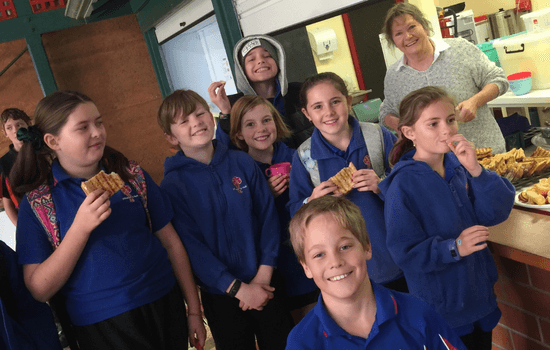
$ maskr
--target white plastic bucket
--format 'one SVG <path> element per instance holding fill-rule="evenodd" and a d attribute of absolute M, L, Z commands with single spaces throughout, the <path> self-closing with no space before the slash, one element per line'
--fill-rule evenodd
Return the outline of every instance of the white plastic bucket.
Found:
<path fill-rule="evenodd" d="M 550 89 L 550 29 L 541 32 L 533 33 L 527 33 L 502 40 L 493 42 L 493 46 L 496 48 L 501 65 L 506 75 L 527 71 L 532 73 L 533 84 L 532 89 Z"/>
<path fill-rule="evenodd" d="M 521 18 L 525 25 L 527 32 L 532 32 L 536 31 L 534 20 L 536 19 L 538 23 L 538 30 L 543 30 L 550 29 L 550 8 L 546 8 L 544 9 L 522 15 Z"/>

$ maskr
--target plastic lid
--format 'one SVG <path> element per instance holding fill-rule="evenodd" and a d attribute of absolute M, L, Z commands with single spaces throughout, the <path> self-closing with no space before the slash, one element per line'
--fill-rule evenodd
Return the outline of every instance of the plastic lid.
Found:
<path fill-rule="evenodd" d="M 517 80 L 522 79 L 529 78 L 533 75 L 532 74 L 531 72 L 521 72 L 509 75 L 508 75 L 507 79 L 510 80 Z"/>
<path fill-rule="evenodd" d="M 529 33 L 525 32 L 519 35 L 507 38 L 501 38 L 501 40 L 495 40 L 493 45 L 498 48 L 503 48 L 504 46 L 511 45 L 531 44 L 538 44 L 542 42 L 550 43 L 550 29 L 549 29 L 534 33 L 532 32 Z"/>
<path fill-rule="evenodd" d="M 482 16 L 478 16 L 474 18 L 474 20 L 476 23 L 484 20 L 487 20 L 488 16 L 487 18 L 487 15 L 480 15 Z"/>

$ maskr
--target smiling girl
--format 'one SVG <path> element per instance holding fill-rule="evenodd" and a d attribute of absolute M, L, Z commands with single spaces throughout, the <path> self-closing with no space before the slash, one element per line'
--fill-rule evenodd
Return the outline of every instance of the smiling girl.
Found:
<path fill-rule="evenodd" d="M 506 220 L 513 206 L 515 190 L 509 181 L 490 171 L 483 169 L 477 161 L 474 145 L 458 132 L 455 103 L 440 87 L 426 87 L 412 92 L 403 99 L 400 107 L 399 129 L 403 136 L 393 148 L 390 158 L 395 165 L 390 175 L 378 185 L 385 198 L 385 212 L 389 251 L 404 273 L 411 293 L 428 303 L 443 317 L 461 338 L 468 349 L 491 349 L 492 330 L 496 325 L 501 315 L 493 289 L 497 276 L 495 265 L 486 242 L 489 235 L 487 226 L 496 225 Z"/>
<path fill-rule="evenodd" d="M 59 292 L 64 296 L 66 308 L 72 322 L 80 349 L 187 349 L 187 336 L 189 331 L 191 344 L 204 343 L 205 334 L 197 291 L 186 252 L 170 221 L 173 215 L 170 204 L 155 183 L 146 172 L 119 152 L 107 146 L 103 118 L 90 98 L 80 93 L 71 91 L 60 91 L 48 95 L 38 103 L 35 113 L 35 126 L 19 130 L 24 143 L 10 175 L 15 191 L 22 195 L 27 192 L 20 205 L 17 229 L 17 250 L 23 269 L 25 282 L 35 299 L 46 302 Z M 111 196 L 109 192 L 99 189 L 87 195 L 81 190 L 81 184 L 101 171 L 118 173 L 125 183 L 124 188 Z M 52 229 L 37 212 L 37 208 L 48 206 L 48 219 L 57 229 Z M 188 319 L 186 315 L 184 300 L 188 303 Z"/>
<path fill-rule="evenodd" d="M 256 162 L 264 174 L 271 165 L 286 162 L 291 162 L 296 150 L 290 148 L 280 140 L 290 137 L 290 132 L 275 107 L 267 100 L 259 96 L 248 95 L 239 99 L 232 108 L 231 129 L 230 133 L 231 141 L 238 147 L 249 154 Z M 277 266 L 286 281 L 286 303 L 295 323 L 299 322 L 315 304 L 319 292 L 314 283 L 306 277 L 290 245 L 288 229 L 290 214 L 286 206 L 289 200 L 289 174 L 279 174 L 272 176 L 266 175 L 266 179 L 274 196 L 281 226 L 281 238 Z"/>
<path fill-rule="evenodd" d="M 384 219 L 384 204 L 378 193 L 378 183 L 389 171 L 388 155 L 395 141 L 395 135 L 376 124 L 360 123 L 350 115 L 351 100 L 344 82 L 338 75 L 328 72 L 309 77 L 303 84 L 300 97 L 303 112 L 315 127 L 312 137 L 304 142 L 299 148 L 293 160 L 290 182 L 290 199 L 288 204 L 292 216 L 306 202 L 327 195 L 333 195 L 338 187 L 329 179 L 352 161 L 358 170 L 352 174 L 353 189 L 345 197 L 355 203 L 361 210 L 366 220 L 367 229 L 371 238 L 373 250 L 377 252 L 368 263 L 369 275 L 375 282 L 400 291 L 407 291 L 406 283 L 400 270 L 391 257 L 386 247 L 386 235 Z"/>

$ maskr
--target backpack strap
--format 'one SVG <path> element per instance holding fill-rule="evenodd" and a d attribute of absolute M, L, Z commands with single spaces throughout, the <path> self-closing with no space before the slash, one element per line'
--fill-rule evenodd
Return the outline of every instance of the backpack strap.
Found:
<path fill-rule="evenodd" d="M 311 136 L 299 146 L 297 150 L 301 162 L 309 174 L 313 187 L 317 187 L 320 183 L 320 176 L 317 161 L 311 158 Z"/>
<path fill-rule="evenodd" d="M 42 225 L 51 244 L 54 251 L 59 246 L 60 242 L 60 233 L 56 215 L 55 207 L 49 185 L 43 184 L 36 189 L 31 191 L 26 195 L 29 203 L 34 213 L 37 217 Z"/>
<path fill-rule="evenodd" d="M 359 122 L 362 133 L 367 147 L 368 153 L 373 169 L 380 179 L 385 178 L 384 155 L 385 157 L 384 143 L 384 139 L 382 130 L 379 124 L 372 123 L 366 122 Z"/>
<path fill-rule="evenodd" d="M 153 228 L 149 210 L 148 211 L 147 198 L 147 187 L 144 173 L 142 168 L 134 161 L 130 161 L 128 171 L 129 169 L 130 174 L 135 175 L 135 177 L 129 180 L 129 182 L 139 195 L 141 199 L 144 209 L 146 213 L 147 221 L 149 227 L 152 233 Z"/>

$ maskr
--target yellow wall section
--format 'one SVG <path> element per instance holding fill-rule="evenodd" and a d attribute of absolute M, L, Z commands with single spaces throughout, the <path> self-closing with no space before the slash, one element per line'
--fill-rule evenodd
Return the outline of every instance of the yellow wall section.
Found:
<path fill-rule="evenodd" d="M 357 79 L 355 72 L 342 17 L 340 15 L 332 18 L 306 26 L 306 30 L 310 31 L 322 27 L 330 27 L 335 31 L 337 39 L 337 48 L 332 59 L 321 61 L 316 57 L 315 53 L 313 53 L 316 67 L 318 73 L 327 72 L 333 72 L 339 75 L 346 82 L 349 91 L 359 90 Z"/>
<path fill-rule="evenodd" d="M 498 12 L 500 8 L 506 9 L 504 10 L 515 8 L 515 0 L 465 0 L 465 9 L 473 11 L 475 16 L 478 16 Z M 550 0 L 531 0 L 533 12 L 544 8 L 550 7 Z M 434 0 L 435 5 L 442 7 L 448 6 L 461 2 L 456 0 Z"/>

